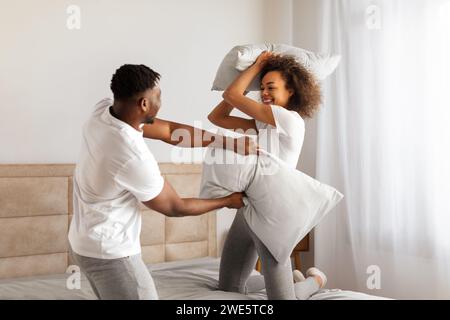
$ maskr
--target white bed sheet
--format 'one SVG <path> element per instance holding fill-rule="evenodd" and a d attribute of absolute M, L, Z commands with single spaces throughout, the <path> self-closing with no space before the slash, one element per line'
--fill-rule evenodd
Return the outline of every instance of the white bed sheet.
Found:
<path fill-rule="evenodd" d="M 246 295 L 217 290 L 219 263 L 220 259 L 207 257 L 196 259 L 161 263 L 148 266 L 155 282 L 160 299 L 169 300 L 263 300 L 267 298 L 264 290 L 250 293 Z M 96 298 L 86 278 L 82 275 L 79 289 L 68 290 L 66 284 L 69 274 L 56 274 L 58 275 L 41 276 L 0 280 L 0 299 L 6 300 L 15 299 L 38 300 L 65 300 L 86 299 L 91 300 Z M 379 300 L 384 298 L 357 292 L 333 289 L 331 290 L 321 290 L 309 299 L 313 300 Z M 254 274 L 259 274 L 255 269 Z"/>

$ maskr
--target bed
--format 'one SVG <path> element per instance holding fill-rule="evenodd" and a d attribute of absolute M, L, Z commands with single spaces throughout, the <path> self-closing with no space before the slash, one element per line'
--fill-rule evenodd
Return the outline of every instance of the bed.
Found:
<path fill-rule="evenodd" d="M 48 165 L 0 165 L 0 299 L 25 299 L 29 300 L 54 299 L 61 300 L 96 299 L 84 275 L 71 273 L 73 266 L 68 254 L 67 232 L 72 215 L 72 176 L 74 165 L 50 164 Z M 264 289 L 244 295 L 217 290 L 218 275 L 220 259 L 217 254 L 216 211 L 198 217 L 169 218 L 142 206 L 143 222 L 141 238 L 143 260 L 147 265 L 154 279 L 160 299 L 187 300 L 231 300 L 267 299 Z M 174 187 L 182 197 L 194 197 L 198 195 L 201 176 L 201 164 L 181 164 L 161 163 L 160 167 L 163 175 Z M 384 298 L 356 292 L 333 289 L 320 291 L 312 296 L 310 300 L 347 299 L 363 300 Z M 66 284 L 75 276 L 80 276 L 79 286 L 72 289 Z"/>
<path fill-rule="evenodd" d="M 205 257 L 200 258 L 154 264 L 148 266 L 156 285 L 160 299 L 167 300 L 263 300 L 267 299 L 264 289 L 254 292 L 250 292 L 246 295 L 217 290 L 219 266 L 219 258 Z M 66 285 L 71 274 L 57 274 L 35 277 L 18 278 L 13 280 L 0 280 L 0 299 L 31 299 L 35 300 L 44 299 L 72 300 L 77 299 L 95 300 L 96 298 L 86 278 L 81 274 L 79 287 L 69 290 Z M 378 300 L 384 298 L 351 291 L 332 289 L 324 289 L 313 295 L 309 300 Z M 255 269 L 254 274 L 259 274 Z"/>

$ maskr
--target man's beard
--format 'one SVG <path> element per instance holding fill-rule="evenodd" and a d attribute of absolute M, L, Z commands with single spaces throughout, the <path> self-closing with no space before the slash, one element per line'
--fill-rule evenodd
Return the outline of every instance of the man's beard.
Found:
<path fill-rule="evenodd" d="M 154 114 L 152 115 L 147 115 L 147 116 L 144 123 L 147 124 L 153 124 L 156 116 L 160 108 L 160 104 L 153 104 L 153 111 L 156 111 L 154 112 L 150 112 Z"/>
<path fill-rule="evenodd" d="M 146 117 L 145 124 L 153 124 L 154 122 L 154 117 L 152 116 L 147 118 Z"/>

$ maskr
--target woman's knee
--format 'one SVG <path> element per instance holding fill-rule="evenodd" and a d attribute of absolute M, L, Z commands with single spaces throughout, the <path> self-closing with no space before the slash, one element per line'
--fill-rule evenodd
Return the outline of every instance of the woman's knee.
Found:
<path fill-rule="evenodd" d="M 234 292 L 242 294 L 246 294 L 245 283 L 243 286 L 239 281 L 227 280 L 229 281 L 225 280 L 220 281 L 219 279 L 218 290 L 219 290 L 227 292 Z"/>

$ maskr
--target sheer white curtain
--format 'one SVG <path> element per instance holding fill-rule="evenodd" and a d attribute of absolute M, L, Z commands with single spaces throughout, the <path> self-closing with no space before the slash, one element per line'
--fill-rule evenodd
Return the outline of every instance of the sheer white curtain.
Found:
<path fill-rule="evenodd" d="M 324 84 L 324 106 L 318 117 L 316 178 L 330 184 L 344 193 L 345 199 L 315 230 L 315 263 L 329 274 L 330 282 L 329 286 L 355 290 L 397 298 L 450 298 L 450 9 L 450 0 L 320 0 L 322 17 L 321 51 L 341 54 L 343 58 L 335 76 Z"/>

